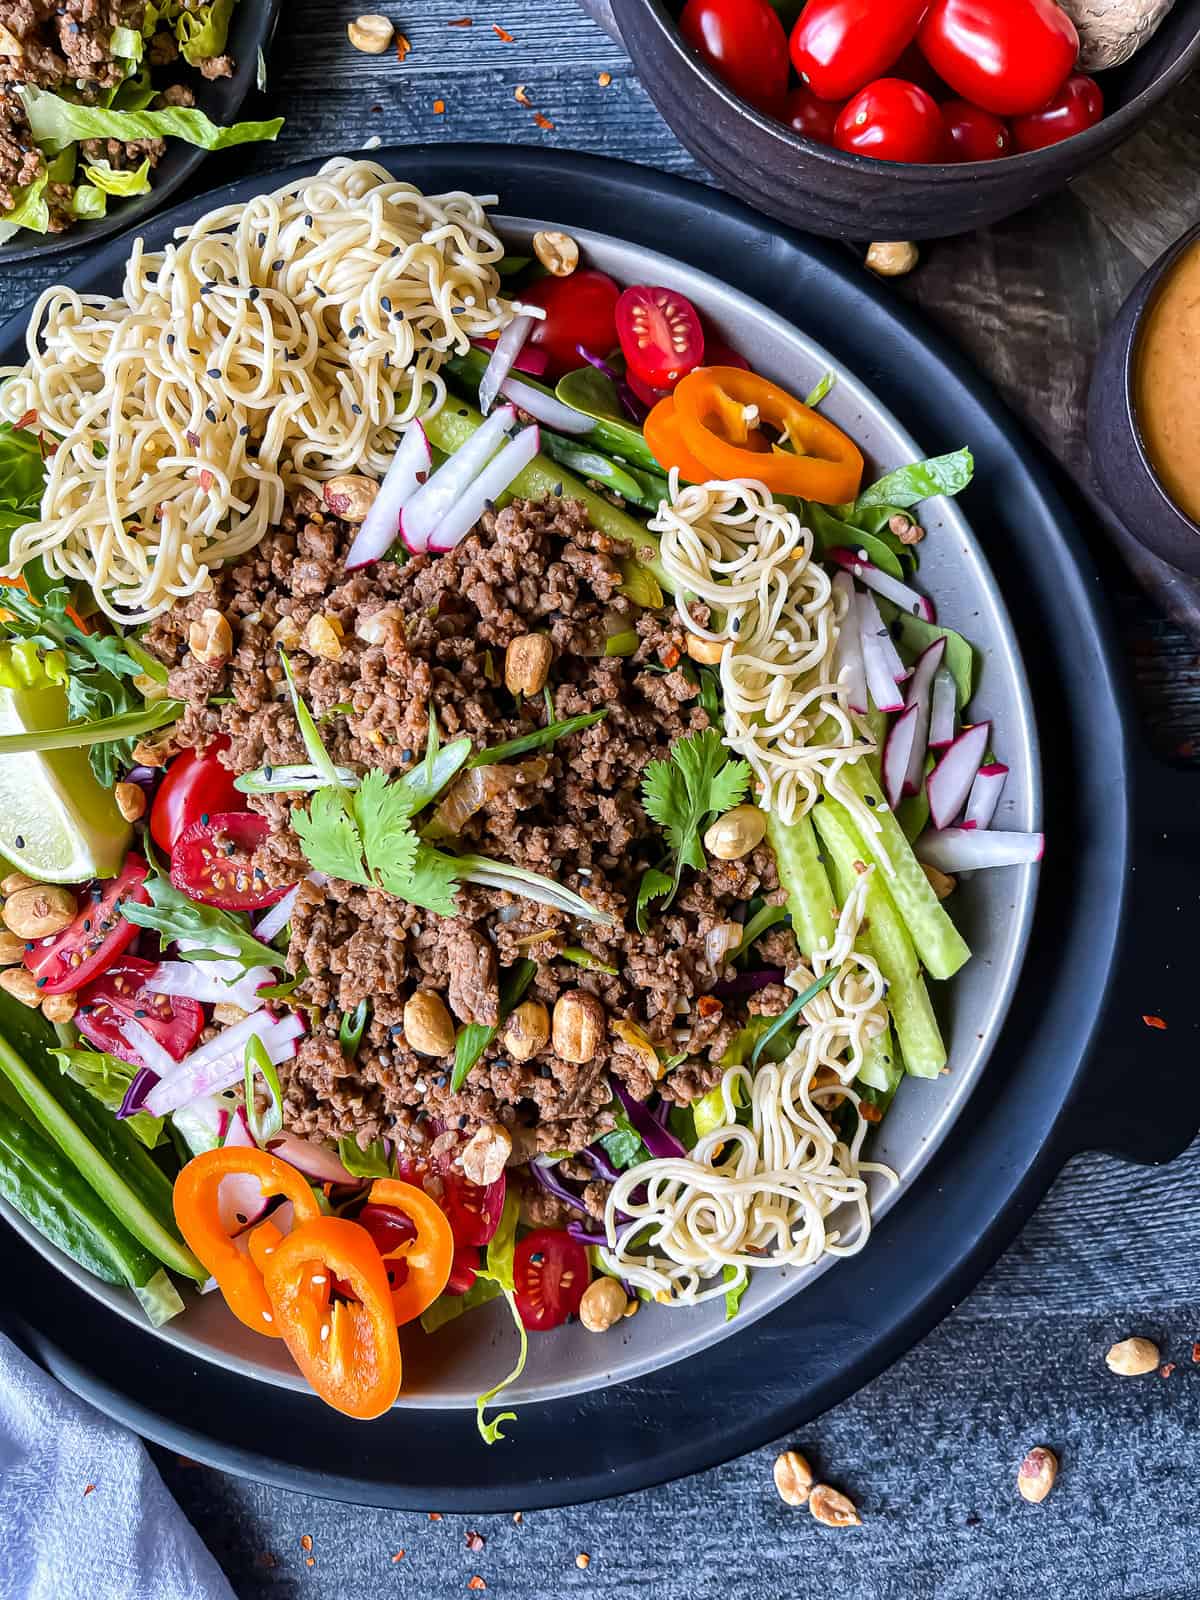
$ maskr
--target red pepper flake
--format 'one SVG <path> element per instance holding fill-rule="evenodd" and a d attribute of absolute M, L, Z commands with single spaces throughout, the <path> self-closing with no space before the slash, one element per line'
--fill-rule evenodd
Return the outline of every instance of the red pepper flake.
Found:
<path fill-rule="evenodd" d="M 188 430 L 184 436 L 189 446 L 193 449 L 199 448 L 200 442 L 200 436 L 194 430 Z"/>
<path fill-rule="evenodd" d="M 87 1483 L 83 1491 L 83 1497 L 86 1497 L 94 1492 L 96 1487 L 95 1483 Z"/>
<path fill-rule="evenodd" d="M 38 421 L 38 413 L 36 409 L 31 409 L 22 415 L 16 422 L 15 427 L 19 430 L 29 429 Z"/>
<path fill-rule="evenodd" d="M 1192 1345 L 1192 1359 L 1193 1363 L 1200 1364 L 1200 1341 Z"/>
<path fill-rule="evenodd" d="M 706 1018 L 720 1015 L 723 1011 L 723 1005 L 720 999 L 712 995 L 707 994 L 699 997 L 697 1004 L 697 1009 L 701 1017 Z"/>
<path fill-rule="evenodd" d="M 300 1548 L 306 1552 L 310 1552 L 313 1547 L 313 1540 L 311 1535 L 306 1533 L 300 1537 Z"/>
<path fill-rule="evenodd" d="M 575 1557 L 576 1567 L 582 1570 L 586 1570 L 590 1564 L 590 1557 L 587 1553 L 581 1552 Z"/>
<path fill-rule="evenodd" d="M 525 84 L 519 84 L 514 91 L 514 97 L 518 104 L 531 109 L 533 103 L 528 96 Z"/>
<path fill-rule="evenodd" d="M 1152 1014 L 1143 1014 L 1142 1019 L 1143 1023 L 1148 1027 L 1153 1029 L 1165 1031 L 1167 1027 L 1165 1020 L 1160 1016 Z"/>
<path fill-rule="evenodd" d="M 610 86 L 613 80 L 611 72 L 603 71 L 598 76 L 597 81 L 599 86 L 603 88 Z"/>
<path fill-rule="evenodd" d="M 306 1558 L 306 1566 L 311 1567 L 315 1566 L 315 1558 L 311 1556 Z"/>
<path fill-rule="evenodd" d="M 469 16 L 451 20 L 448 25 L 452 27 L 463 28 L 468 28 L 473 26 L 473 19 Z"/>
<path fill-rule="evenodd" d="M 446 109 L 444 100 L 439 98 L 434 100 L 432 109 L 435 115 L 443 115 Z"/>
<path fill-rule="evenodd" d="M 523 1512 L 518 1511 L 513 1514 L 512 1519 L 514 1524 L 520 1526 L 523 1522 Z M 1200 1350 L 1200 1345 L 1196 1347 Z"/>
<path fill-rule="evenodd" d="M 411 50 L 411 43 L 407 36 L 401 32 L 397 32 L 396 37 L 396 52 L 398 63 L 403 64 Z"/>
<path fill-rule="evenodd" d="M 271 1551 L 263 1551 L 258 1554 L 255 1559 L 255 1565 L 264 1568 L 275 1568 L 278 1564 L 277 1558 Z"/>
<path fill-rule="evenodd" d="M 478 1575 L 474 1575 L 468 1580 L 467 1587 L 472 1590 L 485 1590 L 487 1587 L 486 1582 Z"/>
<path fill-rule="evenodd" d="M 548 131 L 554 130 L 555 126 L 554 122 L 539 112 L 534 115 L 533 120 L 538 127 Z"/>
<path fill-rule="evenodd" d="M 481 1534 L 476 1531 L 468 1531 L 465 1537 L 467 1548 L 474 1553 L 478 1553 L 484 1549 L 486 1544 L 486 1540 Z"/>
<path fill-rule="evenodd" d="M 205 493 L 210 491 L 214 482 L 214 477 L 212 472 L 206 468 L 201 470 L 199 477 L 200 486 Z"/>
<path fill-rule="evenodd" d="M 438 1513 L 428 1513 L 428 1520 L 432 1522 L 439 1522 L 443 1519 L 442 1514 Z"/>
<path fill-rule="evenodd" d="M 406 1551 L 402 1547 L 392 1556 L 391 1560 L 393 1564 L 396 1564 L 405 1558 Z"/>
<path fill-rule="evenodd" d="M 493 32 L 504 42 L 510 43 L 515 42 L 514 36 L 498 24 L 492 23 Z"/>
<path fill-rule="evenodd" d="M 1160 1367 L 1159 1372 L 1160 1377 L 1164 1379 L 1168 1379 L 1176 1369 L 1176 1363 L 1165 1363 Z"/>
<path fill-rule="evenodd" d="M 680 650 L 673 644 L 667 644 L 659 649 L 658 653 L 661 664 L 671 671 L 677 665 L 680 659 Z"/>

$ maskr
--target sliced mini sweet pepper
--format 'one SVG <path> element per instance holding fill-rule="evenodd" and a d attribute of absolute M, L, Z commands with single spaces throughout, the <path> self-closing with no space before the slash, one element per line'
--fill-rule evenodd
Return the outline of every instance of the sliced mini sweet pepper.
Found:
<path fill-rule="evenodd" d="M 677 468 L 684 480 L 693 483 L 704 483 L 713 475 L 707 467 L 693 456 L 684 444 L 676 413 L 674 395 L 668 395 L 658 402 L 649 413 L 643 425 L 643 433 L 647 444 L 665 471 Z"/>
<path fill-rule="evenodd" d="M 395 1320 L 397 1327 L 416 1318 L 441 1295 L 449 1279 L 455 1250 L 452 1228 L 444 1212 L 423 1189 L 396 1179 L 377 1179 L 372 1185 L 369 1196 L 356 1221 L 369 1232 L 383 1260 L 388 1277 Z"/>

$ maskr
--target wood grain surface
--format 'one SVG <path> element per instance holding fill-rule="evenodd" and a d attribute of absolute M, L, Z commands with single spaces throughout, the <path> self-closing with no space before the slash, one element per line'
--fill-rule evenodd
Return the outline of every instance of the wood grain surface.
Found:
<path fill-rule="evenodd" d="M 1182 1600 L 1200 1595 L 1200 1514 L 1193 1488 L 1200 1378 L 1192 1346 L 1200 1337 L 1200 1144 L 1167 1169 L 1146 1172 L 1094 1155 L 1069 1166 L 1018 1242 L 958 1310 L 900 1364 L 796 1439 L 820 1473 L 859 1501 L 865 1526 L 836 1534 L 779 1502 L 771 1483 L 772 1448 L 695 1479 L 595 1507 L 510 1518 L 428 1517 L 325 1504 L 158 1456 L 165 1475 L 242 1595 L 347 1600 L 395 1594 L 431 1600 L 466 1592 L 477 1574 L 494 1596 L 772 1600 L 827 1591 L 852 1600 L 1050 1596 L 1054 1600 Z M 920 271 L 897 287 L 969 353 L 1078 484 L 1147 728 L 1162 751 L 1190 764 L 1200 750 L 1200 675 L 1193 638 L 1163 615 L 1166 605 L 1200 637 L 1198 586 L 1142 566 L 1159 599 L 1148 602 L 1112 553 L 1111 532 L 1090 493 L 1082 406 L 1097 340 L 1142 269 L 1193 220 L 1200 195 L 1200 80 L 1192 80 L 1133 141 L 1063 195 L 988 232 L 928 246 Z M 488 141 L 579 148 L 702 177 L 654 112 L 621 50 L 571 3 L 523 0 L 399 0 L 389 12 L 413 45 L 406 62 L 354 53 L 344 32 L 358 7 L 343 0 L 288 0 L 273 55 L 266 99 L 289 119 L 276 147 L 245 148 L 206 165 L 202 187 L 287 160 L 387 142 Z M 1160 1338 L 1170 1376 L 1118 1381 L 1103 1366 L 1108 1343 L 1133 1331 Z M 1014 1491 L 1019 1459 L 1033 1443 L 1049 1443 L 1062 1457 L 1061 1480 L 1044 1506 L 1027 1506 Z M 0 313 L 16 309 L 66 268 L 24 265 L 0 273 Z M 79 1594 L 123 1596 L 98 1575 Z M 534 110 L 514 99 L 523 84 Z M 619 232 L 620 217 L 595 219 Z"/>

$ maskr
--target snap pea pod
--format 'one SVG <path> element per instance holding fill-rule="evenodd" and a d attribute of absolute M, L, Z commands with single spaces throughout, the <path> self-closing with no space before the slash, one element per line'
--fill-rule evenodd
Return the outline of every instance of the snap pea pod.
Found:
<path fill-rule="evenodd" d="M 795 937 L 802 954 L 811 958 L 818 948 L 830 949 L 835 936 L 834 897 L 818 848 L 811 820 L 807 816 L 786 824 L 774 813 L 768 813 L 767 838 L 775 855 L 780 882 L 785 891 Z"/>
<path fill-rule="evenodd" d="M 668 498 L 668 485 L 666 479 L 647 472 L 637 472 L 621 465 L 587 443 L 563 437 L 543 426 L 541 430 L 542 452 L 586 479 L 600 484 L 629 502 L 654 513 L 663 500 Z"/>

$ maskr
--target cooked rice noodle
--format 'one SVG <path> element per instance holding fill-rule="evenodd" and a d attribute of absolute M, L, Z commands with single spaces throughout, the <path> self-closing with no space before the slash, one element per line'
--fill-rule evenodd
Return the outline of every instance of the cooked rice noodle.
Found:
<path fill-rule="evenodd" d="M 861 830 L 877 835 L 879 820 L 839 778 L 842 767 L 875 749 L 873 738 L 855 719 L 832 666 L 843 604 L 822 565 L 813 558 L 813 536 L 797 515 L 775 501 L 762 483 L 734 481 L 683 487 L 673 469 L 669 494 L 648 526 L 660 535 L 662 563 L 674 583 L 677 613 L 689 633 L 726 644 L 719 666 L 724 706 L 725 743 L 749 762 L 761 786 L 757 803 L 787 823 L 807 813 L 824 789 L 849 808 Z M 834 743 L 814 743 L 814 732 L 830 718 L 837 729 Z M 700 624 L 690 610 L 694 600 L 711 610 L 711 627 Z"/>
<path fill-rule="evenodd" d="M 11 422 L 33 412 L 37 426 L 60 441 L 50 462 L 40 519 L 13 532 L 5 576 L 40 555 L 52 576 L 87 583 L 110 618 L 125 623 L 147 620 L 207 585 L 210 569 L 250 551 L 281 517 L 285 493 L 349 471 L 383 477 L 403 425 L 439 409 L 446 393 L 438 370 L 446 355 L 503 326 L 512 318 L 496 269 L 504 248 L 488 224 L 484 199 L 462 192 L 426 197 L 370 161 L 339 159 L 275 192 L 207 213 L 158 255 L 134 242 L 120 299 L 54 287 L 41 296 L 30 322 L 26 365 L 0 372 L 0 413 Z"/>
<path fill-rule="evenodd" d="M 868 1124 L 861 1117 L 849 1145 L 841 1140 L 828 1118 L 837 1104 L 847 1099 L 857 1108 L 861 1097 L 852 1087 L 869 1041 L 887 1027 L 884 980 L 874 960 L 853 947 L 861 928 L 870 869 L 858 879 L 842 910 L 833 947 L 789 974 L 788 984 L 800 991 L 832 969 L 838 977 L 802 1009 L 803 1027 L 795 1047 L 781 1064 L 730 1067 L 721 1079 L 726 1121 L 698 1141 L 688 1157 L 651 1159 L 625 1171 L 610 1190 L 606 1208 L 606 1266 L 630 1283 L 672 1306 L 695 1305 L 744 1285 L 752 1268 L 811 1266 L 825 1255 L 853 1255 L 865 1246 L 871 1229 L 869 1174 L 896 1181 L 889 1168 L 859 1159 Z M 749 1127 L 734 1120 L 738 1102 L 750 1106 Z"/>

